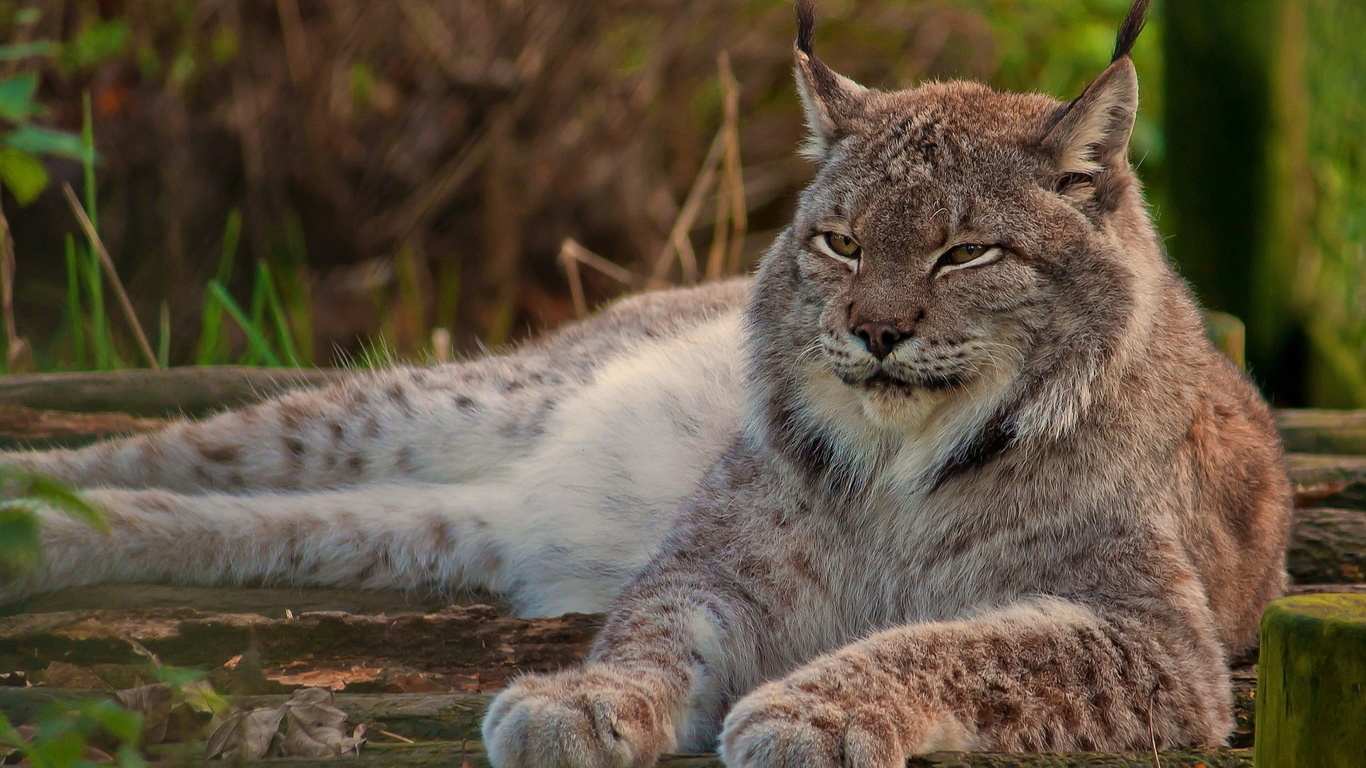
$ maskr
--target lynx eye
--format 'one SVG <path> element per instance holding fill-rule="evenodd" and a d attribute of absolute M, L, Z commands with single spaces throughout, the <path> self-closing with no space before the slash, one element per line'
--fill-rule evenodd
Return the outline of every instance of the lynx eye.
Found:
<path fill-rule="evenodd" d="M 836 255 L 850 259 L 858 259 L 861 253 L 861 246 L 851 237 L 837 232 L 827 232 L 824 236 L 825 243 Z"/>
<path fill-rule="evenodd" d="M 944 254 L 940 261 L 946 264 L 960 265 L 976 260 L 992 249 L 988 246 L 972 244 L 965 244 L 954 247 Z"/>

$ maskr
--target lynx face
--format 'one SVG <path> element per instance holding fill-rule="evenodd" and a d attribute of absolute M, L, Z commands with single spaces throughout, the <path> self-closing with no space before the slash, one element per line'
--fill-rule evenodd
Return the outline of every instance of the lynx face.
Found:
<path fill-rule="evenodd" d="M 864 112 L 826 157 L 818 178 L 805 195 L 794 226 L 800 280 L 817 290 L 824 305 L 817 322 L 821 352 L 836 376 L 851 387 L 889 397 L 960 388 L 983 378 L 1014 375 L 1050 326 L 1088 322 L 1067 299 L 1077 257 L 1106 249 L 1097 226 L 1068 189 L 1057 190 L 1059 168 L 1043 145 L 1050 116 L 1063 106 L 1044 97 L 996 93 L 976 84 L 952 83 L 892 94 L 870 95 Z"/>
<path fill-rule="evenodd" d="M 798 41 L 797 76 L 813 137 L 805 153 L 820 165 L 815 179 L 803 196 L 792 226 L 759 271 L 766 288 L 750 315 L 752 361 L 787 366 L 793 379 L 764 387 L 770 395 L 807 390 L 807 424 L 781 428 L 794 434 L 823 421 L 816 412 L 838 410 L 835 399 L 852 400 L 874 424 L 905 427 L 960 399 L 997 410 L 997 430 L 1007 435 L 1033 429 L 1058 429 L 1076 409 L 1057 392 L 1082 393 L 1103 360 L 1114 358 L 1128 329 L 1139 325 L 1161 258 L 1126 154 L 1137 101 L 1137 81 L 1128 58 L 1120 58 L 1077 99 L 1067 104 L 1042 95 L 1001 93 L 970 82 L 934 83 L 895 93 L 867 89 L 833 72 Z M 770 422 L 788 417 L 769 408 Z"/>

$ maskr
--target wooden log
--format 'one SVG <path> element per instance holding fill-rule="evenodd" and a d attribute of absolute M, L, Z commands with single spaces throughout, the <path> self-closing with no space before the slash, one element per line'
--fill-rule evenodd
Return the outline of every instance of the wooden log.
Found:
<path fill-rule="evenodd" d="M 273 619 L 253 614 L 213 614 L 190 609 L 165 609 L 141 611 L 98 610 L 0 617 L 0 669 L 37 672 L 53 661 L 78 660 L 85 665 L 138 663 L 145 647 L 171 665 L 220 668 L 235 656 L 251 651 L 265 664 L 307 660 L 314 666 L 354 662 L 361 657 L 374 667 L 385 661 L 453 674 L 498 670 L 504 672 L 550 670 L 582 657 L 601 624 L 601 616 L 576 614 L 536 619 L 516 619 L 491 606 L 454 606 L 434 613 L 391 616 L 354 615 L 338 612 L 303 613 L 291 619 Z"/>
<path fill-rule="evenodd" d="M 284 369 L 223 366 L 176 368 L 158 371 L 134 370 L 107 372 L 18 375 L 0 377 L 0 405 L 14 405 L 43 410 L 84 412 L 117 412 L 146 417 L 165 417 L 185 414 L 198 415 L 259 401 L 269 396 L 295 389 L 321 386 L 343 380 L 357 373 L 346 369 Z"/>
<path fill-rule="evenodd" d="M 1353 768 L 1366 762 L 1366 595 L 1305 595 L 1278 600 L 1267 609 L 1261 627 L 1255 754 L 1257 768 L 1300 768 L 1306 766 L 1329 768 Z"/>
<path fill-rule="evenodd" d="M 1246 332 L 1244 324 L 1235 316 L 1226 312 L 1206 311 L 1205 316 L 1206 333 L 1212 343 L 1241 369 L 1246 370 L 1245 344 Z"/>
<path fill-rule="evenodd" d="M 363 748 L 360 759 L 301 760 L 297 758 L 241 764 L 245 765 L 316 766 L 391 765 L 395 766 L 460 765 L 460 757 L 468 759 L 471 766 L 488 766 L 479 740 L 479 724 L 491 694 L 419 694 L 365 695 L 337 694 L 332 701 L 355 723 L 366 723 L 384 731 L 418 741 L 414 744 L 372 743 Z M 1007 754 L 943 752 L 911 759 L 907 765 L 916 768 L 1040 768 L 1152 766 L 1152 753 L 1118 754 L 1089 753 L 1014 755 Z M 0 688 L 0 711 L 17 724 L 27 723 L 52 702 L 94 698 L 112 698 L 112 693 L 95 691 L 50 690 L 39 688 Z M 1202 762 L 1209 768 L 1220 766 L 1243 768 L 1252 765 L 1248 750 L 1234 748 L 1223 750 L 1172 750 L 1159 753 L 1164 765 L 1193 766 Z M 721 765 L 714 755 L 671 755 L 660 761 L 660 768 L 701 768 Z M 289 697 L 281 696 L 228 697 L 231 704 L 242 709 L 279 706 Z"/>
<path fill-rule="evenodd" d="M 449 744 L 367 745 L 358 757 L 323 759 L 292 758 L 237 762 L 233 765 L 289 768 L 424 768 L 428 766 L 486 768 L 490 765 L 479 743 Z M 941 752 L 912 758 L 907 761 L 907 768 L 1154 768 L 1154 753 L 1030 753 L 1020 754 Z M 1186 768 L 1202 765 L 1208 768 L 1253 768 L 1250 750 L 1171 750 L 1158 753 L 1159 765 Z M 716 755 L 666 755 L 657 762 L 657 768 L 725 768 Z"/>
<path fill-rule="evenodd" d="M 481 713 L 492 698 L 493 693 L 335 693 L 334 704 L 349 714 L 353 722 L 374 723 L 385 730 L 413 740 L 478 740 Z M 32 687 L 0 687 L 0 711 L 14 723 L 28 723 L 52 701 L 66 701 L 92 697 L 112 698 L 112 692 L 105 690 L 78 690 L 36 686 Z M 1252 747 L 1253 738 L 1256 673 L 1252 667 L 1240 667 L 1231 671 L 1233 681 L 1235 729 L 1229 743 L 1236 748 Z M 289 694 L 248 695 L 227 696 L 230 703 L 241 709 L 278 706 L 289 698 Z"/>
<path fill-rule="evenodd" d="M 1366 510 L 1307 509 L 1296 511 L 1287 561 L 1289 573 L 1297 583 L 1318 583 L 1325 584 L 1366 582 Z"/>
<path fill-rule="evenodd" d="M 1366 455 L 1366 411 L 1359 410 L 1351 411 L 1316 409 L 1284 409 L 1276 412 L 1277 423 L 1283 437 L 1286 450 L 1291 452 L 1320 454 Z"/>
<path fill-rule="evenodd" d="M 136 583 L 113 583 L 79 587 L 32 597 L 13 607 L 7 613 L 53 613 L 111 608 L 119 610 L 188 609 L 234 614 L 254 614 L 278 619 L 313 612 L 343 612 L 351 614 L 386 615 L 434 613 L 449 606 L 500 605 L 491 595 L 478 593 L 432 594 L 421 592 L 284 587 L 194 587 Z"/>
<path fill-rule="evenodd" d="M 1320 488 L 1333 485 L 1335 492 L 1323 504 L 1349 509 L 1366 509 L 1366 456 L 1321 455 L 1292 453 L 1286 456 L 1287 466 L 1291 480 L 1299 486 Z"/>

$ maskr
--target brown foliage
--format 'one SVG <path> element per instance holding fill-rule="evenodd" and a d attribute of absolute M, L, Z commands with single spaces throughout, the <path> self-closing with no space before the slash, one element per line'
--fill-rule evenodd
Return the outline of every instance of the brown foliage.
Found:
<path fill-rule="evenodd" d="M 245 217 L 243 256 L 270 261 L 276 274 L 297 274 L 310 303 L 319 350 L 383 330 L 399 351 L 411 353 L 434 325 L 451 328 L 461 349 L 478 337 L 495 343 L 574 314 L 556 256 L 567 237 L 639 275 L 651 275 L 726 110 L 718 83 L 718 54 L 727 53 L 740 87 L 732 111 L 740 127 L 719 176 L 743 182 L 743 201 L 723 200 L 735 220 L 750 219 L 750 236 L 726 245 L 728 267 L 744 268 L 782 223 L 791 195 L 810 170 L 792 154 L 802 130 L 789 79 L 793 13 L 786 2 L 742 3 L 731 0 L 606 0 L 602 2 L 282 0 L 260 3 L 108 0 L 97 4 L 102 16 L 126 18 L 132 32 L 126 53 L 86 73 L 48 73 L 46 89 L 62 123 L 78 126 L 80 93 L 92 91 L 101 170 L 101 231 L 145 317 L 168 295 L 174 318 L 197 317 L 202 283 L 215 271 L 225 218 L 236 207 Z M 824 56 L 858 79 L 885 85 L 946 72 L 986 77 L 995 66 L 990 31 L 973 12 L 930 4 L 828 3 L 843 40 L 818 39 Z M 48 280 L 60 280 L 59 263 L 41 232 L 62 214 L 38 204 L 26 214 L 21 259 L 48 262 Z M 717 193 L 710 191 L 686 232 L 704 258 L 712 238 L 725 232 L 712 215 Z M 68 0 L 45 18 L 46 36 L 64 39 L 93 6 Z M 589 304 L 622 289 L 618 281 L 584 270 Z M 177 322 L 179 351 L 193 343 L 194 324 Z M 248 258 L 238 258 L 237 279 L 250 275 Z"/>

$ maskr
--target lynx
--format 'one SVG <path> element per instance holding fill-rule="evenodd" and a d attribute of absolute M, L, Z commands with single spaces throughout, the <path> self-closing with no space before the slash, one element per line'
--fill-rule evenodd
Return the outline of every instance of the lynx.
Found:
<path fill-rule="evenodd" d="M 108 511 L 114 532 L 106 537 L 53 513 L 44 524 L 50 558 L 33 578 L 5 586 L 5 597 L 102 580 L 491 589 L 524 615 L 611 609 L 590 657 L 579 667 L 517 679 L 492 703 L 483 726 L 490 760 L 502 768 L 648 766 L 664 751 L 719 749 L 728 766 L 902 766 L 907 756 L 932 750 L 1111 750 L 1223 743 L 1232 722 L 1226 657 L 1251 642 L 1262 606 L 1282 591 L 1290 493 L 1271 416 L 1253 386 L 1205 340 L 1197 305 L 1166 259 L 1127 157 L 1138 87 L 1129 52 L 1143 25 L 1147 0 L 1135 0 L 1120 30 L 1112 64 L 1071 103 L 954 81 L 891 92 L 862 88 L 813 56 L 814 3 L 801 0 L 794 58 L 818 173 L 752 279 L 638 296 L 505 355 L 429 369 L 399 369 L 85 450 L 6 456 L 6 461 L 81 484 Z"/>

